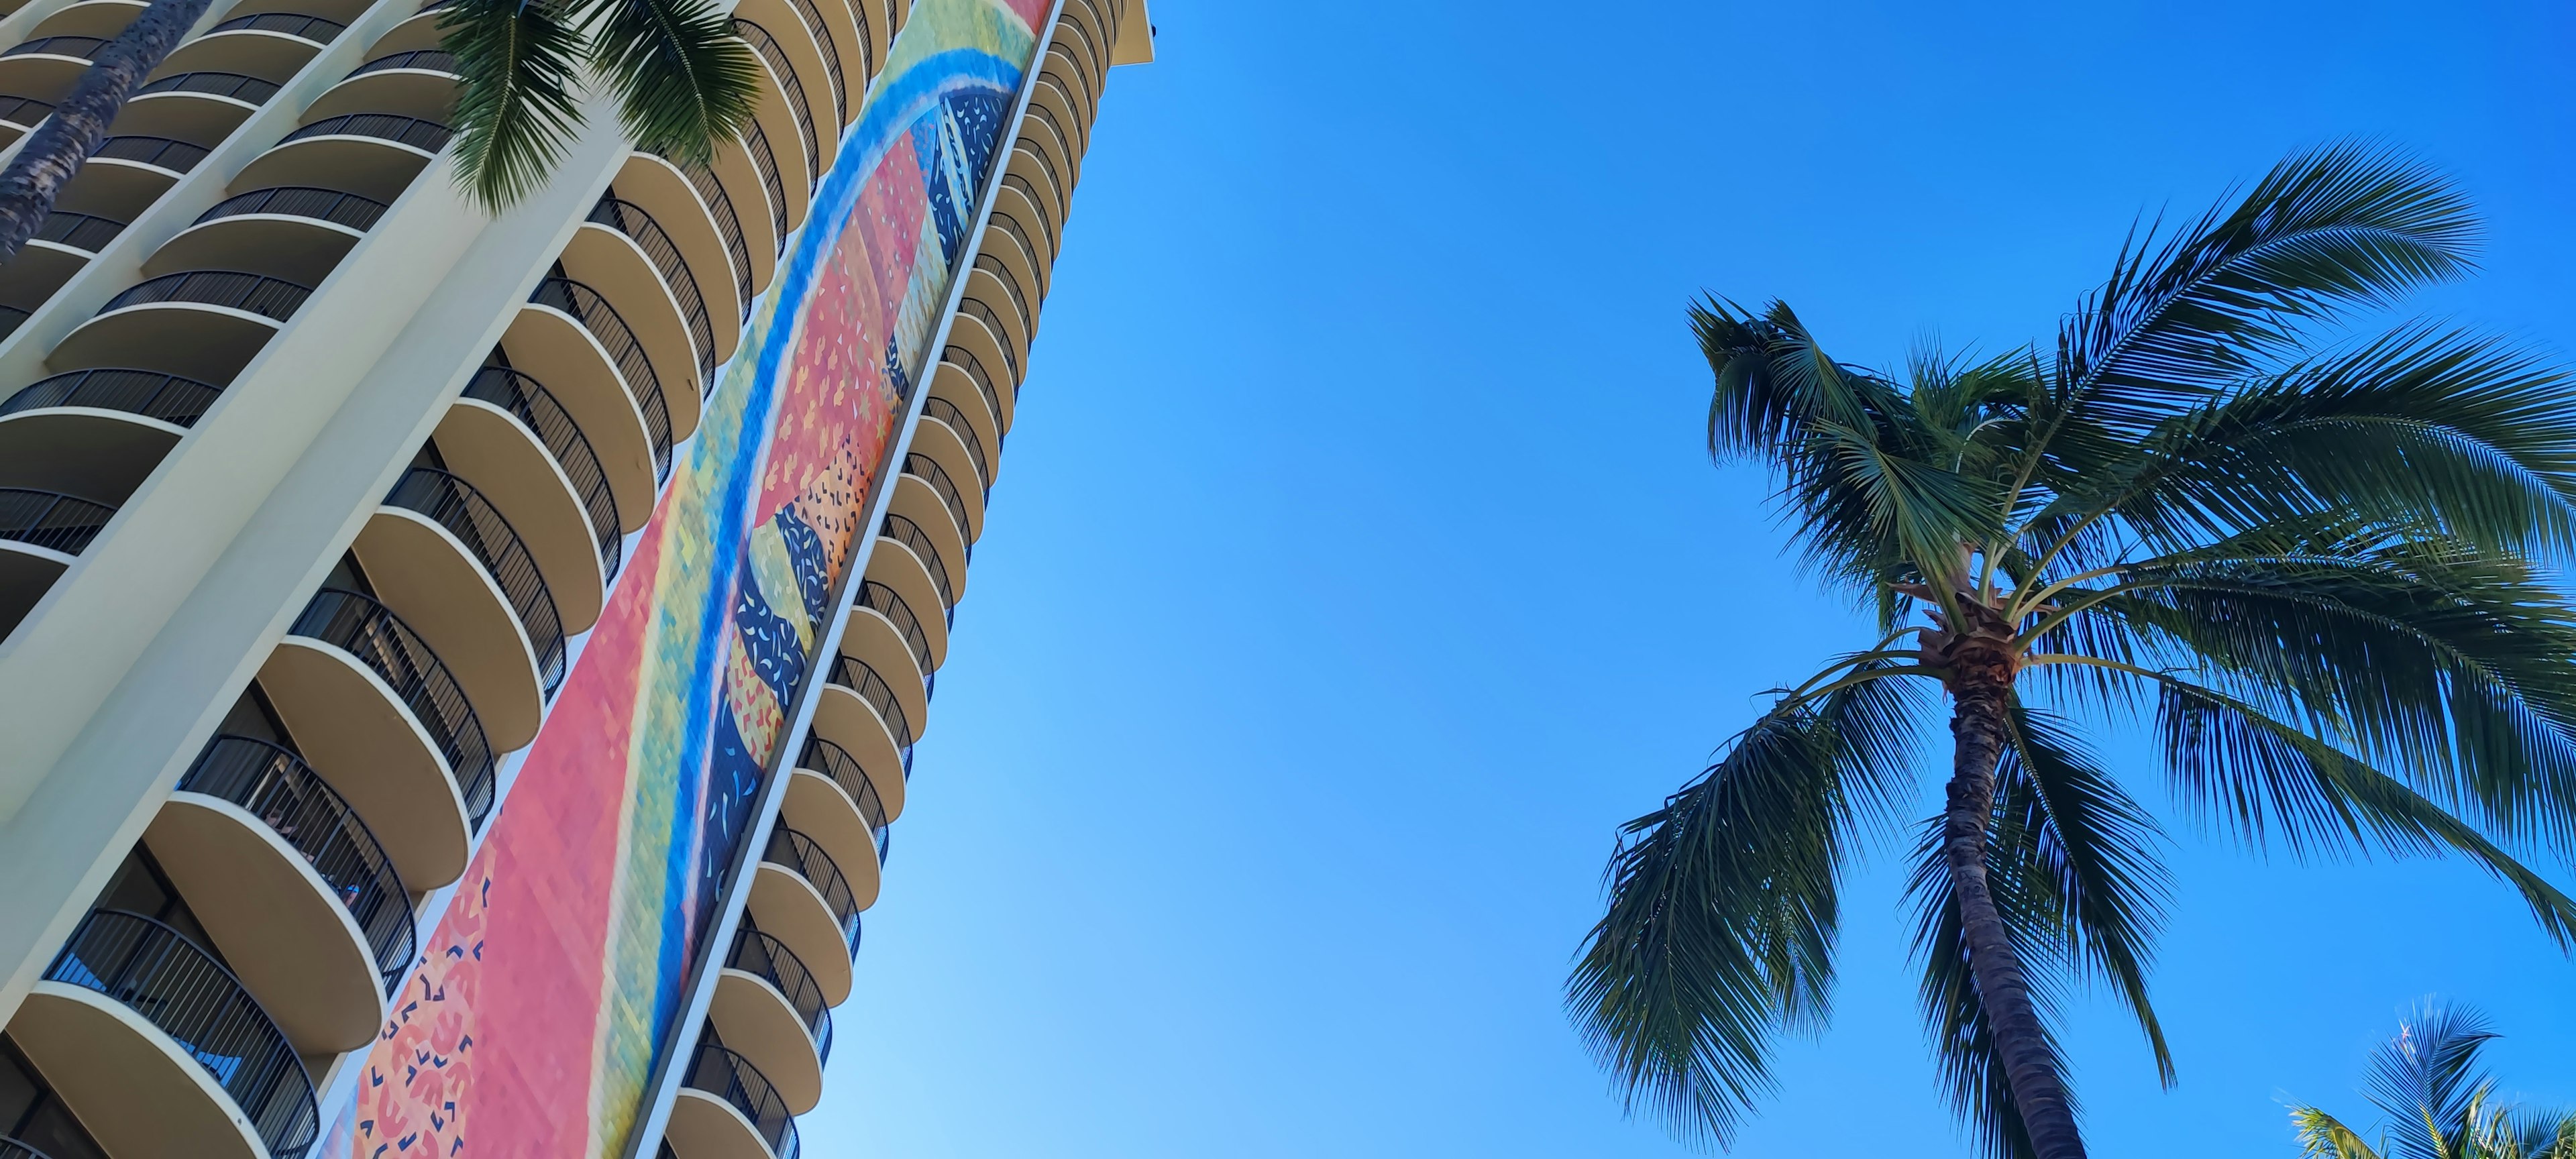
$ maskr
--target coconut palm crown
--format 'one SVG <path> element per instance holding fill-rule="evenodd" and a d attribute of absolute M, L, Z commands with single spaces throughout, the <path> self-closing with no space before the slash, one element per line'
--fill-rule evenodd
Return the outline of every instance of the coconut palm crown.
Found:
<path fill-rule="evenodd" d="M 2402 1024 L 2399 1035 L 2374 1052 L 2369 1071 L 2370 1100 L 2387 1116 L 2386 1129 L 2375 1145 L 2331 1114 L 2314 1106 L 2295 1107 L 2291 1116 L 2306 1159 L 2576 1159 L 2576 1113 L 2537 1111 L 2505 1105 L 2479 1055 L 2498 1036 L 2474 1010 L 2432 1004 Z"/>
<path fill-rule="evenodd" d="M 1900 376 L 1834 360 L 1785 303 L 1754 312 L 1711 299 L 1690 312 L 1715 378 L 1706 437 L 1715 458 L 1765 463 L 1779 483 L 1775 501 L 1813 574 L 1874 610 L 1881 638 L 1769 697 L 1769 707 L 1663 806 L 1627 824 L 1607 870 L 1608 902 L 1569 979 L 1569 1011 L 1629 1102 L 1692 1143 L 1723 1145 L 1769 1085 L 1777 1037 L 1822 1026 L 1830 1004 L 1843 869 L 1891 824 L 1928 767 L 1918 750 L 1944 714 L 1951 738 L 1945 802 L 1911 844 L 1921 1002 L 1947 1096 L 1991 1155 L 2075 1159 L 2085 1151 L 2051 1015 L 2071 986 L 2099 982 L 2135 1016 L 2166 1084 L 2175 1076 L 2147 979 L 2168 897 L 2159 823 L 2088 744 L 2088 727 L 2140 725 L 2184 814 L 2253 848 L 2299 855 L 2446 854 L 2468 858 L 2516 891 L 2562 950 L 2576 940 L 2576 903 L 2518 858 L 2576 850 L 2576 608 L 2542 574 L 2576 548 L 2576 392 L 2568 376 L 2503 341 L 2418 322 L 2355 335 L 2413 288 L 2466 274 L 2479 228 L 2463 196 L 2420 162 L 2350 143 L 2288 158 L 2242 196 L 2179 229 L 2133 232 L 2105 282 L 2064 320 L 2054 346 L 1975 361 L 1918 353 Z"/>

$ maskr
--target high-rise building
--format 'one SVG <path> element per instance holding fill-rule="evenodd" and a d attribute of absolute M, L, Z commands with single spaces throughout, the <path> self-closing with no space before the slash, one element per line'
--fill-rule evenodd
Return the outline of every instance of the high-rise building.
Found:
<path fill-rule="evenodd" d="M 853 992 L 853 962 L 907 783 L 1109 72 L 1153 56 L 1144 0 L 722 0 L 761 67 L 758 117 L 703 166 L 636 151 L 601 98 L 549 184 L 495 218 L 458 191 L 447 121 L 458 85 L 432 0 L 219 0 L 124 109 L 29 245 L 0 274 L 0 1002 L 0 1159 L 500 1159 L 792 1159 L 833 1043 L 834 1007 L 890 999 Z M 0 138 L 21 142 L 144 0 L 21 0 L 1 21 Z"/>

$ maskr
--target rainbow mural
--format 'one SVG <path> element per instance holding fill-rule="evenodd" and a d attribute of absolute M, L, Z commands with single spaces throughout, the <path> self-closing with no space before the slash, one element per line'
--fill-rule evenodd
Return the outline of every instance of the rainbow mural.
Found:
<path fill-rule="evenodd" d="M 1051 7 L 1049 0 L 918 0 L 745 338 L 504 803 L 370 1053 L 325 1120 L 338 1123 L 313 1153 L 331 1159 L 613 1159 L 624 1152 L 716 917 L 715 907 L 831 615 L 828 601 L 849 567 L 907 403 L 935 353 L 930 345 L 965 252 L 979 194 Z"/>

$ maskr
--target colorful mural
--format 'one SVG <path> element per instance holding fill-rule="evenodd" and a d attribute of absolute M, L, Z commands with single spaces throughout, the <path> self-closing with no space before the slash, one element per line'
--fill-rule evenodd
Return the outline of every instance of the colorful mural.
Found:
<path fill-rule="evenodd" d="M 928 369 L 935 326 L 955 278 L 976 198 L 1050 6 L 1046 0 L 914 0 L 909 20 L 764 300 L 618 585 L 447 912 L 424 940 L 424 963 L 406 984 L 318 1155 L 342 1158 L 612 1159 L 623 1152 L 716 913 L 714 907 L 828 620 L 827 600 L 846 570 L 912 386 Z"/>

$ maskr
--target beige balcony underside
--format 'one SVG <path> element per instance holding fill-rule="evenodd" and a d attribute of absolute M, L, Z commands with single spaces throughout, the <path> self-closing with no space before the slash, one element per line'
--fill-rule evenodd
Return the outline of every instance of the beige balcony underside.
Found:
<path fill-rule="evenodd" d="M 34 487 L 121 504 L 186 432 L 175 425 L 124 411 L 82 407 L 32 409 L 0 417 L 0 486 Z"/>
<path fill-rule="evenodd" d="M 8 1025 L 7 1032 L 103 1148 L 114 1157 L 187 1157 L 191 1159 L 271 1159 L 250 1123 L 208 1071 L 163 1032 L 117 1000 L 85 988 L 39 980 Z"/>
<path fill-rule="evenodd" d="M 783 823 L 815 840 L 838 866 L 863 908 L 872 903 L 881 891 L 881 866 L 877 859 L 874 837 L 852 799 L 831 779 L 801 768 L 793 772 L 781 816 Z"/>
<path fill-rule="evenodd" d="M 618 196 L 641 207 L 671 238 L 693 276 L 706 303 L 715 340 L 715 358 L 720 363 L 731 357 L 739 342 L 743 303 L 720 228 L 686 177 L 666 161 L 648 154 L 631 155 L 612 185 Z"/>
<path fill-rule="evenodd" d="M 552 595 L 564 631 L 569 635 L 585 631 L 596 621 L 604 601 L 604 584 L 594 527 L 570 480 L 537 436 L 512 415 L 480 399 L 460 398 L 443 417 L 433 437 L 449 470 L 467 480 L 490 501 L 523 540 Z"/>
<path fill-rule="evenodd" d="M 532 304 L 522 306 L 502 341 L 512 366 L 538 381 L 563 407 L 588 438 L 606 474 L 626 531 L 638 530 L 650 516 L 657 488 L 652 445 L 638 406 L 628 392 L 604 349 L 577 320 L 550 307 Z"/>
<path fill-rule="evenodd" d="M 47 364 L 57 372 L 99 367 L 128 367 L 173 373 L 207 383 L 228 384 L 277 332 L 280 325 L 267 317 L 243 310 L 178 301 L 125 306 L 88 319 L 61 341 L 47 357 Z"/>
<path fill-rule="evenodd" d="M 947 506 L 927 482 L 908 474 L 898 474 L 890 511 L 912 520 L 932 539 L 943 562 L 947 566 L 955 593 L 962 600 L 966 587 L 967 546 L 963 530 Z"/>
<path fill-rule="evenodd" d="M 423 892 L 455 881 L 465 869 L 469 842 L 468 816 L 457 786 L 429 735 L 383 681 L 349 654 L 322 642 L 290 635 L 278 644 L 257 677 L 309 763 L 369 825 L 409 889 Z"/>
<path fill-rule="evenodd" d="M 769 1081 L 791 1114 L 805 1114 L 819 1104 L 822 1093 L 822 1063 L 812 1036 L 786 997 L 767 980 L 754 974 L 730 967 L 721 971 L 708 1013 L 724 1045 L 746 1059 Z"/>
<path fill-rule="evenodd" d="M 364 235 L 357 229 L 313 218 L 281 214 L 237 214 L 190 226 L 157 249 L 142 266 L 146 277 L 189 270 L 234 270 L 269 275 L 307 286 L 316 285 L 332 271 Z"/>
<path fill-rule="evenodd" d="M 785 944 L 810 970 L 827 1003 L 835 1006 L 847 998 L 852 983 L 851 952 L 830 909 L 816 889 L 794 870 L 765 860 L 757 867 L 748 908 L 757 927 Z"/>
<path fill-rule="evenodd" d="M 917 615 L 929 646 L 934 667 L 943 666 L 947 658 L 949 633 L 940 596 L 927 568 L 909 545 L 881 536 L 874 540 L 865 574 L 867 579 L 885 584 L 896 592 Z"/>
<path fill-rule="evenodd" d="M 776 1159 L 748 1120 L 717 1096 L 683 1086 L 675 1100 L 664 1135 L 678 1159 Z"/>
<path fill-rule="evenodd" d="M 621 232 L 586 221 L 578 227 L 560 256 L 569 277 L 598 291 L 629 326 L 643 346 L 652 369 L 661 382 L 675 442 L 685 439 L 696 431 L 701 415 L 701 394 L 694 350 L 684 314 L 652 263 L 631 239 Z"/>
<path fill-rule="evenodd" d="M 400 197 L 432 159 L 429 153 L 397 142 L 359 135 L 326 134 L 281 144 L 257 156 L 226 188 L 236 194 L 272 187 L 305 186 L 358 194 L 388 204 Z"/>
<path fill-rule="evenodd" d="M 542 715 L 543 699 L 531 642 L 506 597 L 457 536 L 422 513 L 384 505 L 369 519 L 351 548 L 376 590 L 377 598 L 409 625 L 448 668 L 476 713 L 494 752 L 507 752 L 532 742 Z"/>
<path fill-rule="evenodd" d="M 907 796 L 901 754 L 888 727 L 872 704 L 840 685 L 827 683 L 818 703 L 814 728 L 815 734 L 840 747 L 858 761 L 876 787 L 890 819 L 900 816 Z"/>
<path fill-rule="evenodd" d="M 924 732 L 927 718 L 927 698 L 924 676 L 917 658 L 893 623 L 872 608 L 862 606 L 852 609 L 842 644 L 843 651 L 874 669 L 888 685 L 913 726 L 917 741 Z"/>

